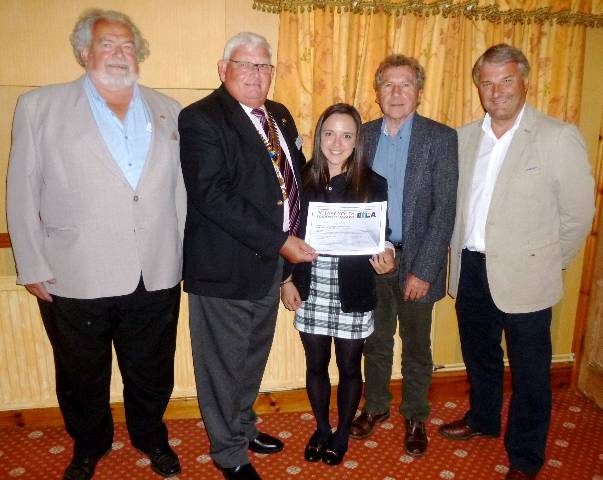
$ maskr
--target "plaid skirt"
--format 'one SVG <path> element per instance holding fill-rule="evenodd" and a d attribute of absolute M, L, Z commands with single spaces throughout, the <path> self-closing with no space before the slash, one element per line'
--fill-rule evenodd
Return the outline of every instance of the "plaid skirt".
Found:
<path fill-rule="evenodd" d="M 342 311 L 339 298 L 338 269 L 339 258 L 335 256 L 320 256 L 312 263 L 310 288 L 308 298 L 296 312 L 294 325 L 297 330 L 307 333 L 326 335 L 339 338 L 352 339 L 359 339 L 368 337 L 374 331 L 373 312 L 352 312 L 346 313 Z"/>

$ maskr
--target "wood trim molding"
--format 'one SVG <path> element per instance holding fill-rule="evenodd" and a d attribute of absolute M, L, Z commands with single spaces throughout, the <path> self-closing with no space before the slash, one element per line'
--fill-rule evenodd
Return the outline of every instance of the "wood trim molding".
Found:
<path fill-rule="evenodd" d="M 7 233 L 0 233 L 0 248 L 11 248 L 11 244 L 9 234 Z"/>
<path fill-rule="evenodd" d="M 263 393 L 259 395 L 254 408 L 258 414 L 310 411 L 310 407 L 305 389 Z M 42 408 L 23 410 L 0 411 L 0 427 L 19 426 L 19 427 L 58 426 L 63 425 L 63 420 L 58 407 Z M 434 372 L 432 385 L 430 391 L 430 400 L 458 399 L 467 395 L 469 389 L 465 371 Z M 171 399 L 164 418 L 171 419 L 201 418 L 196 398 Z M 552 365 L 551 374 L 551 379 L 553 390 L 568 388 L 570 384 L 572 372 L 572 363 L 557 363 Z M 401 400 L 401 380 L 391 380 L 390 389 L 394 397 L 393 405 L 399 404 Z M 123 403 L 112 403 L 111 408 L 115 422 L 125 422 Z M 511 376 L 508 367 L 505 371 L 505 392 L 509 392 L 511 388 Z M 331 405 L 336 404 L 336 387 L 333 387 Z"/>

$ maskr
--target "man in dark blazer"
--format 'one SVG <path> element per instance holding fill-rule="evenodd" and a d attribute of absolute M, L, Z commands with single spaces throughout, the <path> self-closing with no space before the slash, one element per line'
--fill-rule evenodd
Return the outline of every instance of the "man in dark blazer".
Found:
<path fill-rule="evenodd" d="M 299 171 L 305 160 L 293 118 L 284 106 L 266 99 L 272 78 L 271 49 L 265 38 L 259 35 L 245 32 L 237 34 L 226 43 L 223 58 L 217 62 L 222 84 L 214 93 L 184 109 L 180 114 L 181 160 L 190 211 L 187 218 L 184 243 L 184 288 L 189 294 L 190 327 L 199 404 L 210 441 L 211 456 L 226 478 L 241 479 L 261 478 L 249 462 L 247 450 L 257 453 L 276 453 L 284 447 L 282 441 L 256 429 L 256 416 L 252 408 L 258 392 L 272 342 L 277 314 L 284 259 L 294 263 L 314 260 L 315 251 L 294 234 L 299 224 Z"/>
<path fill-rule="evenodd" d="M 393 355 L 394 336 L 397 324 L 403 345 L 402 370 L 404 385 L 400 412 L 406 419 L 405 448 L 410 455 L 419 456 L 425 453 L 428 442 L 424 424 L 430 412 L 428 394 L 432 372 L 432 362 L 430 336 L 433 304 L 445 295 L 447 254 L 454 223 L 458 174 L 457 151 L 457 135 L 453 129 L 417 114 L 416 109 L 420 102 L 425 76 L 423 68 L 415 59 L 400 55 L 391 55 L 382 62 L 377 70 L 374 85 L 378 102 L 384 114 L 383 118 L 366 123 L 363 127 L 365 146 L 372 169 L 388 180 L 388 215 L 391 232 L 389 239 L 395 246 L 396 271 L 376 277 L 378 303 L 375 312 L 375 331 L 367 340 L 364 350 L 366 387 L 365 392 L 366 402 L 362 413 L 353 423 L 352 438 L 365 438 L 372 433 L 376 425 L 388 418 L 392 396 L 389 390 Z"/>

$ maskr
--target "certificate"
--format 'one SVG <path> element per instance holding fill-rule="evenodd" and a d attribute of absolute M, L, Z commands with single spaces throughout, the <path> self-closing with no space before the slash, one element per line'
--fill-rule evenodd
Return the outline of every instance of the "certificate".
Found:
<path fill-rule="evenodd" d="M 382 202 L 358 203 L 333 203 L 313 202 L 309 203 L 305 241 L 320 254 L 339 255 L 362 255 L 375 254 L 383 251 L 385 247 L 385 236 L 387 201 Z"/>

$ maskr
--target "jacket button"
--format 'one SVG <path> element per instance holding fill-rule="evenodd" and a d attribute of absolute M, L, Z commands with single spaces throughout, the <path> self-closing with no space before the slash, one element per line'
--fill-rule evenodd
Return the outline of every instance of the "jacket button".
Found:
<path fill-rule="evenodd" d="M 133 199 L 136 203 L 139 199 L 138 195 L 135 195 L 133 198 Z"/>

